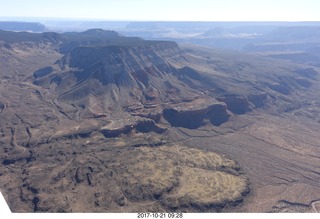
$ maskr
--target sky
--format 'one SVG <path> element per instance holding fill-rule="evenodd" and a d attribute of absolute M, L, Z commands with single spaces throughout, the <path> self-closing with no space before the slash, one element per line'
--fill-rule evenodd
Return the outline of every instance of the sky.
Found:
<path fill-rule="evenodd" d="M 42 17 L 77 19 L 114 20 L 145 21 L 320 21 L 320 0 L 0 0 L 0 17 L 33 17 L 44 18 Z"/>

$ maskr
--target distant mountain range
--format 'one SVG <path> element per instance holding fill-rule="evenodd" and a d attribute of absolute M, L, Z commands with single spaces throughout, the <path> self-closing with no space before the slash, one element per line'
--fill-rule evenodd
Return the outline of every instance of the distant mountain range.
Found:
<path fill-rule="evenodd" d="M 266 56 L 281 59 L 298 61 L 302 63 L 309 63 L 318 66 L 319 54 L 318 45 L 320 41 L 319 32 L 320 22 L 141 22 L 119 21 L 74 21 L 52 20 L 42 20 L 43 24 L 29 22 L 0 22 L 0 29 L 17 31 L 40 32 L 47 30 L 62 32 L 68 32 L 72 31 L 77 32 L 93 28 L 100 28 L 104 29 L 115 30 L 125 36 L 139 37 L 150 40 L 166 40 L 175 41 L 182 44 L 193 44 L 215 48 L 229 49 L 250 52 L 262 53 Z M 33 37 L 25 33 L 23 38 Z"/>
<path fill-rule="evenodd" d="M 0 30 L 15 31 L 21 31 L 38 32 L 44 32 L 46 29 L 46 27 L 42 24 L 38 22 L 23 22 L 5 21 L 0 21 Z"/>

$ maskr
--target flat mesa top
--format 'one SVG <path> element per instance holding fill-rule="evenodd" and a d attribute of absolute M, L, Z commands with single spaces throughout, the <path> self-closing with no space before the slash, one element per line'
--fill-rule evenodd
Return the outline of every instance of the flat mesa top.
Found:
<path fill-rule="evenodd" d="M 6 213 L 4 214 L 8 213 L 11 213 L 11 211 L 8 206 L 1 192 L 0 193 L 0 212 L 2 213 Z"/>

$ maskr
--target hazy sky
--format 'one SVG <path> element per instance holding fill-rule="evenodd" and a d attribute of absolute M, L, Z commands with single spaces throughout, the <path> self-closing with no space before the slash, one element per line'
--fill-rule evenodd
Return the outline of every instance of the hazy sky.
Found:
<path fill-rule="evenodd" d="M 178 21 L 182 20 L 191 21 L 289 21 L 320 21 L 320 0 L 0 0 L 0 17 L 50 17 L 73 18 L 84 18 L 106 20 L 161 20 L 166 21 L 171 20 Z"/>

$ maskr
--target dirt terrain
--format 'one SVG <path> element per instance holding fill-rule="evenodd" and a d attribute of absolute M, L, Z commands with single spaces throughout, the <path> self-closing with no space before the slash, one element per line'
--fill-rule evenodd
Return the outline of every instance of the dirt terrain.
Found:
<path fill-rule="evenodd" d="M 147 41 L 137 38 L 128 38 L 111 31 L 91 30 L 85 32 L 58 34 L 52 33 L 32 34 L 22 37 L 18 33 L 8 32 L 0 35 L 0 188 L 13 212 L 256 212 L 318 212 L 320 197 L 320 155 L 318 130 L 320 125 L 319 108 L 319 71 L 317 67 L 242 53 L 191 46 L 180 46 L 173 42 L 159 41 Z"/>

